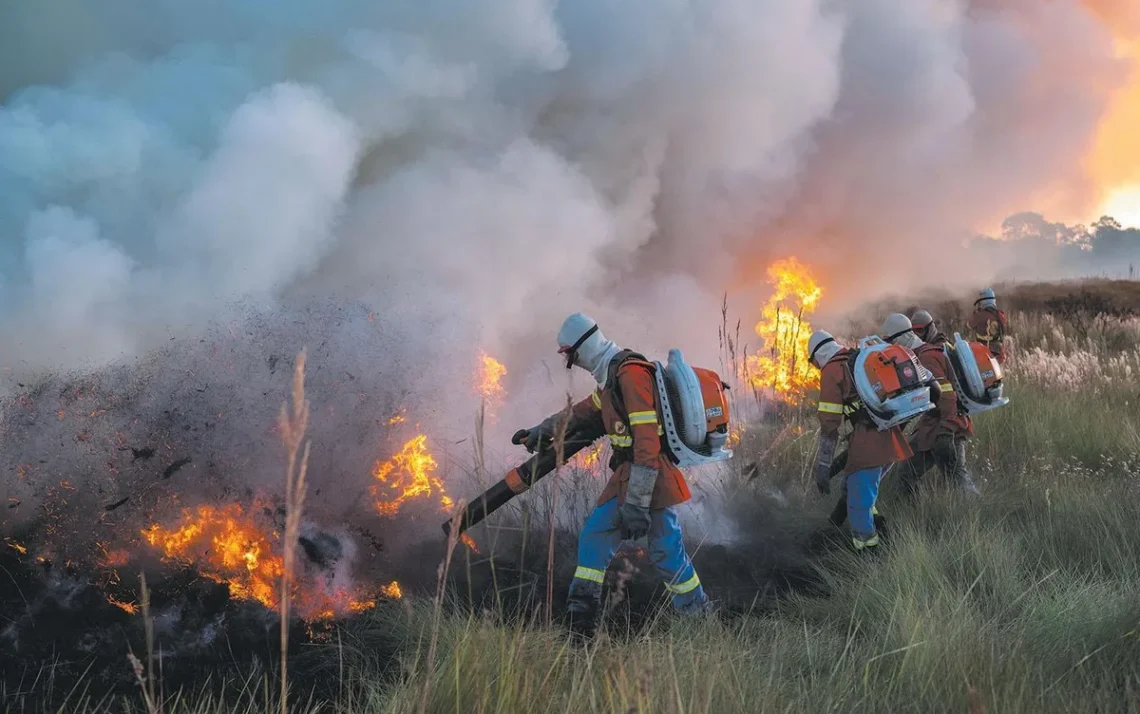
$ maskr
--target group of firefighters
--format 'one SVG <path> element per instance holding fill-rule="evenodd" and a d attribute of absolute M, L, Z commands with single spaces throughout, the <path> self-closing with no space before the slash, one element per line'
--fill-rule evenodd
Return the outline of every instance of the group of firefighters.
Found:
<path fill-rule="evenodd" d="M 603 335 L 596 322 L 580 312 L 567 317 L 558 334 L 558 346 L 567 368 L 578 367 L 590 373 L 598 386 L 588 397 L 525 431 L 525 447 L 532 452 L 555 439 L 558 431 L 589 427 L 607 436 L 612 448 L 610 477 L 580 533 L 576 568 L 568 593 L 569 622 L 572 633 L 588 638 L 596 628 L 606 568 L 623 541 L 646 538 L 647 554 L 672 597 L 673 609 L 682 614 L 704 613 L 713 608 L 684 545 L 677 507 L 691 497 L 685 478 L 662 447 L 664 432 L 653 365 L 642 355 L 623 349 Z M 928 311 L 920 310 L 910 317 L 897 313 L 887 317 L 881 330 L 883 340 L 909 348 L 942 388 L 936 407 L 920 416 L 908 441 L 900 425 L 882 431 L 858 416 L 856 389 L 844 364 L 851 352 L 825 331 L 816 331 L 809 341 L 810 360 L 821 370 L 819 402 L 820 441 L 815 476 L 819 490 L 829 494 L 831 479 L 842 475 L 846 487 L 832 522 L 849 520 L 854 548 L 860 552 L 878 545 L 876 502 L 881 478 L 890 467 L 901 462 L 900 477 L 906 491 L 913 494 L 923 474 L 935 465 L 948 479 L 970 493 L 979 493 L 966 465 L 965 442 L 973 433 L 969 417 L 959 409 L 949 376 L 950 367 L 942 347 L 947 340 Z M 968 324 L 973 339 L 987 344 L 998 361 L 1005 360 L 1003 339 L 1008 325 L 991 288 L 982 291 Z M 837 457 L 840 429 L 846 421 L 852 427 L 845 454 Z"/>
<path fill-rule="evenodd" d="M 918 417 L 908 440 L 901 425 L 881 431 L 855 407 L 859 400 L 846 363 L 850 352 L 825 331 L 816 331 L 809 340 L 809 358 L 821 370 L 819 403 L 820 443 L 815 471 L 816 485 L 823 494 L 829 493 L 831 479 L 841 474 L 845 482 L 844 493 L 830 519 L 839 526 L 846 516 L 850 523 L 853 547 L 859 551 L 879 545 L 876 504 L 880 481 L 887 470 L 899 464 L 899 479 L 905 493 L 914 495 L 921 477 L 936 466 L 947 482 L 971 494 L 980 494 L 966 463 L 966 440 L 973 435 L 973 422 L 960 406 L 951 379 L 951 367 L 944 348 L 948 341 L 929 312 L 921 309 L 909 317 L 900 313 L 889 314 L 879 330 L 882 340 L 908 348 L 938 383 L 939 395 L 935 408 Z M 991 354 L 1000 364 L 1005 358 L 1006 315 L 999 309 L 992 288 L 981 292 L 966 326 L 973 339 L 988 346 Z M 840 428 L 845 421 L 852 425 L 844 461 L 835 458 Z"/>

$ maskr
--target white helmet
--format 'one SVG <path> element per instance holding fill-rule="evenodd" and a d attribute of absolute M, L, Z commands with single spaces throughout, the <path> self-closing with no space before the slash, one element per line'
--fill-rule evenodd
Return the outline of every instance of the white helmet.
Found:
<path fill-rule="evenodd" d="M 600 330 L 595 320 L 580 312 L 567 317 L 558 333 L 559 353 L 565 355 L 567 368 L 578 366 L 592 373 L 599 385 L 604 385 L 607 375 L 610 361 L 620 351 L 620 347 L 606 338 Z"/>
<path fill-rule="evenodd" d="M 891 313 L 883 322 L 880 331 L 882 339 L 887 342 L 901 345 L 913 350 L 922 344 L 921 339 L 914 333 L 911 320 L 906 315 L 899 313 Z"/>
<path fill-rule="evenodd" d="M 809 359 L 815 363 L 821 369 L 840 351 L 841 347 L 831 334 L 822 330 L 817 330 L 811 336 L 808 343 Z"/>
<path fill-rule="evenodd" d="M 996 307 L 996 295 L 992 288 L 986 288 L 980 292 L 979 297 L 975 302 L 975 306 L 986 307 Z"/>
<path fill-rule="evenodd" d="M 931 314 L 925 310 L 919 310 L 910 317 L 912 327 L 915 332 L 924 342 L 928 342 L 936 336 L 938 331 Z"/>

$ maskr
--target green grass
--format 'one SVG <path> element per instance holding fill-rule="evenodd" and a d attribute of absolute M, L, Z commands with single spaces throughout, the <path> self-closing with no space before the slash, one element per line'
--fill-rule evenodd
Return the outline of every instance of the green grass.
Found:
<path fill-rule="evenodd" d="M 953 494 L 932 494 L 918 505 L 892 508 L 890 544 L 874 559 L 837 551 L 821 565 L 834 591 L 829 598 L 792 598 L 773 616 L 728 620 L 676 621 L 666 616 L 635 641 L 608 640 L 583 651 L 568 647 L 560 632 L 544 628 L 504 628 L 473 619 L 450 619 L 441 632 L 440 658 L 433 672 L 422 671 L 379 698 L 390 711 L 414 711 L 426 684 L 430 683 L 429 711 L 669 712 L 968 711 L 971 688 L 991 712 L 1140 711 L 1140 520 L 1140 492 L 1125 480 L 1090 483 L 1079 477 L 1057 476 L 1048 490 L 1023 480 L 996 486 L 981 503 L 970 503 Z"/>
<path fill-rule="evenodd" d="M 980 417 L 970 452 L 985 495 L 978 501 L 932 487 L 916 501 L 904 501 L 887 482 L 880 508 L 890 523 L 885 545 L 870 558 L 833 546 L 813 563 L 830 594 L 825 597 L 789 596 L 771 610 L 740 616 L 677 620 L 664 607 L 652 624 L 635 636 L 604 634 L 586 648 L 571 647 L 561 629 L 536 622 L 506 625 L 493 613 L 471 614 L 454 604 L 445 605 L 433 662 L 426 657 L 434 623 L 429 601 L 386 605 L 345 629 L 338 644 L 317 655 L 337 664 L 327 675 L 339 680 L 345 694 L 337 701 L 297 707 L 304 712 L 567 712 L 711 713 L 727 712 L 1140 712 L 1140 423 L 1140 376 L 1114 382 L 1111 390 L 1074 390 L 1018 376 L 1016 362 L 1010 370 L 1012 405 Z M 763 518 L 790 530 L 820 530 L 828 507 L 806 484 L 814 442 L 809 413 L 804 434 L 789 433 L 772 449 L 773 426 L 747 433 L 741 450 L 761 467 L 757 480 L 729 487 L 726 515 L 742 522 Z M 190 697 L 165 712 L 270 712 L 275 684 L 248 684 L 248 696 L 224 702 Z M 400 665 L 382 669 L 369 652 L 377 638 L 400 643 Z M 753 496 L 762 486 L 777 487 L 788 497 L 783 508 Z M 116 711 L 69 706 L 60 711 Z"/>

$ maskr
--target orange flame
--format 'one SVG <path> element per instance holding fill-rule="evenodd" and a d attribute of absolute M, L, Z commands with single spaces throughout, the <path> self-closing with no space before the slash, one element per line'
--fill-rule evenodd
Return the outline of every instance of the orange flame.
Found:
<path fill-rule="evenodd" d="M 406 409 L 401 407 L 400 411 L 388 419 L 386 423 L 391 426 L 406 422 L 406 417 L 405 415 Z"/>
<path fill-rule="evenodd" d="M 430 497 L 433 493 L 437 493 L 443 510 L 448 510 L 453 503 L 440 478 L 435 475 L 437 463 L 426 446 L 426 436 L 421 434 L 406 442 L 398 453 L 389 460 L 377 463 L 372 474 L 376 481 L 372 487 L 372 494 L 376 498 L 375 507 L 381 515 L 390 516 L 396 515 L 404 503 L 412 499 Z"/>
<path fill-rule="evenodd" d="M 605 446 L 605 442 L 602 442 L 590 448 L 581 450 L 572 458 L 570 462 L 573 467 L 583 470 L 592 472 L 596 472 L 600 465 L 602 456 Z"/>
<path fill-rule="evenodd" d="M 822 294 L 809 269 L 792 256 L 774 263 L 767 268 L 769 283 L 776 288 L 763 309 L 762 318 L 755 326 L 755 332 L 760 337 L 762 346 L 759 352 L 749 356 L 745 367 L 747 379 L 753 388 L 772 392 L 777 398 L 786 403 L 798 403 L 808 389 L 819 386 L 819 372 L 812 367 L 808 358 L 808 344 L 812 329 L 808 318 L 814 313 Z"/>
<path fill-rule="evenodd" d="M 492 413 L 494 405 L 502 401 L 505 394 L 505 390 L 501 383 L 502 377 L 507 373 L 505 366 L 481 349 L 479 355 L 479 366 L 475 380 L 475 390 L 482 398 L 488 407 L 487 411 Z"/>
<path fill-rule="evenodd" d="M 218 508 L 204 504 L 193 510 L 184 509 L 180 523 L 168 528 L 154 523 L 141 533 L 150 545 L 160 550 L 165 559 L 195 565 L 202 576 L 228 586 L 231 597 L 242 600 L 255 600 L 270 609 L 277 609 L 280 603 L 280 587 L 284 566 L 279 533 L 262 529 L 237 503 Z M 329 590 L 315 583 L 302 583 L 296 580 L 290 584 L 290 600 L 294 613 L 306 620 L 330 619 L 346 611 L 358 612 L 371 606 L 367 602 L 355 600 L 351 593 L 341 590 Z"/>
<path fill-rule="evenodd" d="M 743 430 L 739 424 L 733 424 L 730 428 L 728 438 L 726 444 L 727 448 L 734 448 L 738 447 L 742 440 Z"/>
<path fill-rule="evenodd" d="M 184 510 L 181 525 L 167 529 L 155 523 L 141 533 L 151 546 L 161 549 L 167 559 L 199 563 L 204 576 L 228 585 L 231 596 L 240 599 L 254 599 L 269 608 L 277 608 L 279 591 L 277 585 L 284 572 L 283 558 L 274 555 L 269 537 L 261 531 L 236 503 L 219 508 L 203 505 L 194 511 Z"/>
<path fill-rule="evenodd" d="M 387 585 L 386 585 L 381 588 L 381 595 L 390 599 L 402 599 L 403 595 L 401 587 L 397 581 L 393 581 Z"/>

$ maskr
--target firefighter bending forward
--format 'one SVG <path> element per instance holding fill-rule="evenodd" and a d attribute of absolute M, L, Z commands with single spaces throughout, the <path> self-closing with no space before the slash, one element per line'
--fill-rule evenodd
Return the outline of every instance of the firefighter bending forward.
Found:
<path fill-rule="evenodd" d="M 604 336 L 593 319 L 579 312 L 567 317 L 558 334 L 559 352 L 565 356 L 567 369 L 576 366 L 592 374 L 598 386 L 590 396 L 571 406 L 568 426 L 608 436 L 612 447 L 611 476 L 580 533 L 577 566 L 567 597 L 572 631 L 589 637 L 597 625 L 605 570 L 623 540 L 647 537 L 648 555 L 672 596 L 673 607 L 682 614 L 706 611 L 710 603 L 684 546 L 676 506 L 691 498 L 685 478 L 663 450 L 654 368 L 643 356 L 620 348 Z M 527 432 L 526 448 L 531 452 L 553 439 L 563 414 L 558 412 Z"/>
<path fill-rule="evenodd" d="M 874 518 L 881 477 L 887 465 L 910 458 L 913 454 L 898 425 L 881 432 L 863 411 L 847 365 L 850 352 L 825 331 L 816 331 L 809 340 L 809 358 L 821 371 L 818 417 L 820 425 L 819 450 L 815 474 L 818 489 L 825 494 L 830 493 L 831 468 L 842 424 L 847 419 L 852 425 L 845 468 L 842 472 L 846 481 L 848 519 L 852 532 L 852 543 L 857 552 L 879 545 Z"/>

